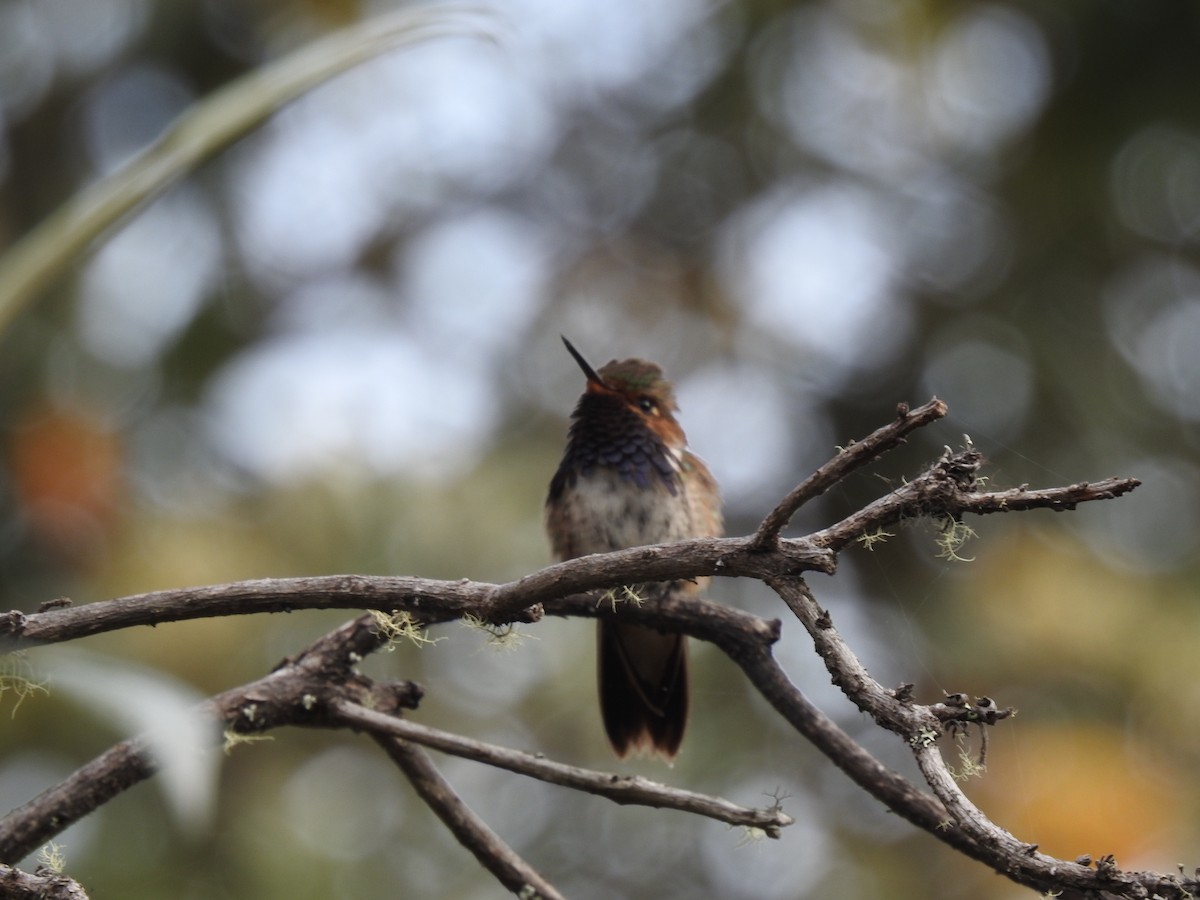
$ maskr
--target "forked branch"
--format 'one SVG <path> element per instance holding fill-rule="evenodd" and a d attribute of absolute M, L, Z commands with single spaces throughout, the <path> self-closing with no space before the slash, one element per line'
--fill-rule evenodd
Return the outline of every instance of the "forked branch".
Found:
<path fill-rule="evenodd" d="M 844 448 L 788 494 L 749 537 L 683 541 L 569 560 L 503 585 L 406 577 L 337 576 L 245 582 L 147 594 L 77 607 L 54 603 L 35 613 L 0 614 L 0 638 L 12 649 L 69 640 L 120 628 L 191 618 L 318 608 L 374 609 L 322 637 L 262 679 L 208 700 L 201 711 L 239 733 L 289 725 L 367 731 L 407 775 L 419 796 L 503 885 L 526 896 L 558 897 L 556 889 L 461 802 L 427 756 L 426 747 L 613 800 L 691 812 L 776 835 L 793 820 L 779 808 L 747 809 L 723 800 L 646 781 L 586 770 L 427 727 L 399 713 L 416 707 L 423 690 L 411 682 L 380 684 L 357 673 L 355 665 L 390 639 L 384 620 L 415 630 L 470 616 L 489 623 L 536 622 L 545 614 L 587 618 L 614 614 L 597 599 L 622 585 L 705 576 L 757 578 L 770 586 L 806 629 L 831 676 L 852 703 L 910 746 L 926 784 L 922 787 L 885 767 L 794 687 L 771 653 L 781 624 L 699 599 L 677 599 L 668 604 L 623 605 L 619 615 L 637 623 L 710 641 L 728 655 L 785 721 L 888 808 L 945 843 L 1018 882 L 1040 890 L 1106 891 L 1120 896 L 1182 898 L 1200 887 L 1171 875 L 1121 872 L 1112 859 L 1097 868 L 1050 858 L 996 826 L 961 793 L 937 747 L 944 732 L 987 727 L 1012 713 L 991 703 L 955 695 L 927 706 L 915 703 L 911 684 L 888 690 L 874 679 L 840 635 L 802 577 L 807 572 L 834 573 L 839 552 L 902 520 L 924 518 L 953 526 L 966 515 L 1038 509 L 1069 510 L 1081 503 L 1115 498 L 1137 487 L 1137 479 L 1122 478 L 1044 489 L 980 490 L 981 455 L 972 447 L 944 454 L 928 470 L 841 520 L 802 538 L 782 539 L 780 534 L 800 507 L 904 441 L 909 433 L 946 415 L 946 405 L 936 399 L 912 411 L 902 404 L 894 421 Z M 157 769 L 144 743 L 136 739 L 118 744 L 62 783 L 0 820 L 0 859 L 15 861 L 89 811 Z"/>

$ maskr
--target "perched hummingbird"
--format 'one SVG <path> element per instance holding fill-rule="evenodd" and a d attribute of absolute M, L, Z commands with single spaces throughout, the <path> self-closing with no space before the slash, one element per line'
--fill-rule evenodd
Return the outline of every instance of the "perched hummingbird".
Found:
<path fill-rule="evenodd" d="M 564 456 L 550 484 L 546 507 L 546 524 L 554 554 L 560 560 L 632 547 L 698 537 L 719 536 L 723 529 L 717 484 L 705 464 L 687 449 L 685 434 L 673 415 L 677 410 L 673 389 L 658 365 L 638 359 L 612 360 L 596 372 L 564 336 L 563 343 L 586 375 L 586 388 L 573 413 Z M 688 714 L 688 672 L 686 638 L 620 620 L 618 614 L 598 622 L 598 673 L 600 706 L 605 729 L 616 754 L 622 758 L 631 752 L 656 752 L 669 761 L 675 758 L 682 740 Z M 702 590 L 708 579 L 635 586 L 634 590 L 647 602 L 666 603 L 673 597 L 692 595 Z"/>

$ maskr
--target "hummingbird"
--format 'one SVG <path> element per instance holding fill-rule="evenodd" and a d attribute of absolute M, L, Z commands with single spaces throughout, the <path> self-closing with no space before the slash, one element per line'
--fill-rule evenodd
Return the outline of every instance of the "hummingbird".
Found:
<path fill-rule="evenodd" d="M 564 344 L 585 375 L 587 385 L 572 414 L 564 456 L 550 483 L 546 506 L 546 528 L 557 560 L 657 543 L 723 534 L 718 485 L 706 465 L 687 449 L 686 437 L 674 414 L 678 411 L 672 386 L 659 365 L 640 359 L 613 360 L 596 371 L 564 336 Z M 678 753 L 688 717 L 689 687 L 686 637 L 621 620 L 618 608 L 612 616 L 600 619 L 597 628 L 598 685 L 601 714 L 608 738 L 619 759 L 633 753 L 657 753 L 670 763 Z M 709 579 L 633 586 L 642 601 L 662 604 L 701 592 Z"/>

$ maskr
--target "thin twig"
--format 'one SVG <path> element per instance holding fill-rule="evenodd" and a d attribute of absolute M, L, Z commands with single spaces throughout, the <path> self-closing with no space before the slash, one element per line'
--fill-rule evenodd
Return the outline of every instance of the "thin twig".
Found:
<path fill-rule="evenodd" d="M 949 410 L 943 401 L 935 398 L 915 410 L 910 410 L 907 404 L 900 404 L 897 409 L 897 418 L 861 440 L 851 443 L 792 490 L 766 517 L 756 531 L 752 545 L 755 549 L 764 549 L 775 541 L 799 508 L 845 478 L 852 472 L 870 463 L 904 441 L 907 434 L 945 416 Z"/>
<path fill-rule="evenodd" d="M 442 821 L 464 847 L 510 891 L 524 898 L 544 898 L 548 900 L 563 900 L 563 896 L 538 872 L 517 854 L 466 805 L 438 771 L 423 748 L 395 737 L 371 735 L 405 774 L 418 795 Z"/>
<path fill-rule="evenodd" d="M 464 737 L 342 701 L 333 704 L 329 712 L 335 720 L 354 728 L 360 728 L 376 735 L 390 735 L 461 757 L 473 760 L 550 783 L 591 793 L 619 803 L 673 809 L 705 816 L 731 825 L 762 830 L 768 837 L 779 838 L 782 829 L 795 821 L 777 807 L 758 809 L 742 807 L 720 798 L 674 788 L 636 776 L 622 776 L 575 767 L 530 754 Z"/>
<path fill-rule="evenodd" d="M 904 520 L 922 517 L 956 521 L 965 513 L 985 514 L 1043 508 L 1058 511 L 1075 508 L 1078 504 L 1115 498 L 1136 489 L 1141 483 L 1137 478 L 1111 478 L 1063 487 L 1030 490 L 1025 487 L 997 492 L 977 491 L 976 477 L 984 458 L 973 448 L 955 454 L 948 452 L 924 473 L 831 526 L 807 536 L 812 545 L 839 552 L 858 539 Z"/>

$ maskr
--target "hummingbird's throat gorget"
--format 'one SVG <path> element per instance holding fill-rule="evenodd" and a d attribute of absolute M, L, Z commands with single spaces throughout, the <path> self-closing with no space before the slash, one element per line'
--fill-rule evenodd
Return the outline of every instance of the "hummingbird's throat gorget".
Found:
<path fill-rule="evenodd" d="M 641 490 L 664 487 L 674 496 L 679 490 L 682 467 L 680 452 L 683 448 L 673 448 L 618 396 L 588 393 L 581 398 L 573 417 L 564 464 L 568 479 L 573 482 L 576 476 L 590 477 L 601 467 L 612 470 Z"/>

